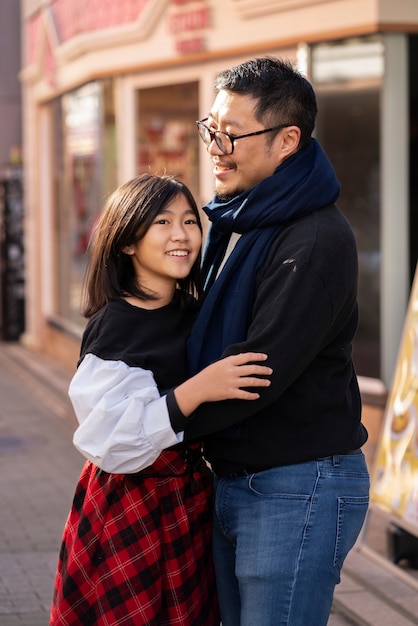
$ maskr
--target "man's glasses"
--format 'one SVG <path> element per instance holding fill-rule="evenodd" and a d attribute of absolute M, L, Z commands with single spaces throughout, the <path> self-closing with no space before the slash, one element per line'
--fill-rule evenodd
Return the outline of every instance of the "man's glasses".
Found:
<path fill-rule="evenodd" d="M 219 149 L 226 155 L 232 154 L 234 150 L 234 142 L 238 139 L 253 136 L 260 135 L 271 131 L 278 130 L 292 125 L 290 124 L 283 124 L 273 127 L 241 135 L 233 135 L 224 131 L 216 130 L 218 131 L 212 131 L 208 126 L 204 124 L 209 118 L 205 118 L 196 122 L 200 136 L 205 145 L 209 146 L 212 141 L 214 141 Z"/>

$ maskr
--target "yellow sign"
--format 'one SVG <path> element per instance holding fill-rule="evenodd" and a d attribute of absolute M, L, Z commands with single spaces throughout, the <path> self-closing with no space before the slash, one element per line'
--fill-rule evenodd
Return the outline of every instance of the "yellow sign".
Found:
<path fill-rule="evenodd" d="M 416 271 L 402 337 L 394 379 L 385 412 L 384 424 L 373 473 L 371 495 L 372 500 L 400 518 L 406 521 L 408 528 L 415 527 L 418 536 L 418 271 Z"/>

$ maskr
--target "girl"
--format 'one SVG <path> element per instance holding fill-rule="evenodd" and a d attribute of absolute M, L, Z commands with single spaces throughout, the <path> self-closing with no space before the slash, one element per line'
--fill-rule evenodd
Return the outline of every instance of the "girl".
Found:
<path fill-rule="evenodd" d="M 89 264 L 85 285 L 85 316 L 89 319 L 82 340 L 80 359 L 69 392 L 80 425 L 74 436 L 74 444 L 87 457 L 64 531 L 49 625 L 124 626 L 216 626 L 219 620 L 210 549 L 212 477 L 202 458 L 199 443 L 181 443 L 187 419 L 202 402 L 236 398 L 254 400 L 259 395 L 247 388 L 269 386 L 270 368 L 257 364 L 267 355 L 254 353 L 229 357 L 213 364 L 186 382 L 186 341 L 197 312 L 196 296 L 200 294 L 200 255 L 202 229 L 197 206 L 188 188 L 172 177 L 144 174 L 118 188 L 107 201 L 89 246 Z"/>

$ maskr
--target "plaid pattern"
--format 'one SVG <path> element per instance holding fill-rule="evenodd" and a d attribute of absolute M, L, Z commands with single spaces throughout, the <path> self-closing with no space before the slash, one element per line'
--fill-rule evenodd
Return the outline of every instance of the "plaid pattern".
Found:
<path fill-rule="evenodd" d="M 78 483 L 72 507 L 64 531 L 56 578 L 50 626 L 81 626 L 220 626 L 210 548 L 212 479 L 208 470 L 202 467 L 185 472 L 185 453 L 180 451 L 164 451 L 151 468 L 133 475 L 119 475 L 102 472 L 88 460 L 85 464 Z"/>

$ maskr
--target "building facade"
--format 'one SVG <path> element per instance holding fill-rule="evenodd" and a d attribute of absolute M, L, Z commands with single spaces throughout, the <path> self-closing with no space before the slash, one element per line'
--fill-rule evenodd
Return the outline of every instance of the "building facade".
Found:
<path fill-rule="evenodd" d="M 11 165 L 20 164 L 21 135 L 21 86 L 18 78 L 21 63 L 20 50 L 20 4 L 14 0 L 4 0 L 0 5 L 0 121 L 0 168 L 5 168 Z"/>
<path fill-rule="evenodd" d="M 353 352 L 365 399 L 380 396 L 391 383 L 418 254 L 417 191 L 418 89 L 413 73 L 418 61 L 418 4 L 417 0 L 272 0 L 39 0 L 21 0 L 23 59 L 20 76 L 23 88 L 26 281 L 26 322 L 22 341 L 35 350 L 43 351 L 70 365 L 75 365 L 84 322 L 80 314 L 80 293 L 88 238 L 106 195 L 121 183 L 142 171 L 176 174 L 186 182 L 202 204 L 213 195 L 211 165 L 198 138 L 195 121 L 206 116 L 213 99 L 213 79 L 219 71 L 254 56 L 270 55 L 286 57 L 308 76 L 317 93 L 319 111 L 316 136 L 332 160 L 343 188 L 338 204 L 354 228 L 359 248 L 360 274 L 359 290 L 360 324 Z"/>
<path fill-rule="evenodd" d="M 0 4 L 0 338 L 10 340 L 18 339 L 24 327 L 24 292 L 23 239 L 23 219 L 21 152 L 22 135 L 21 86 L 19 79 L 21 63 L 20 35 L 21 31 L 20 4 L 14 0 L 3 0 Z"/>

